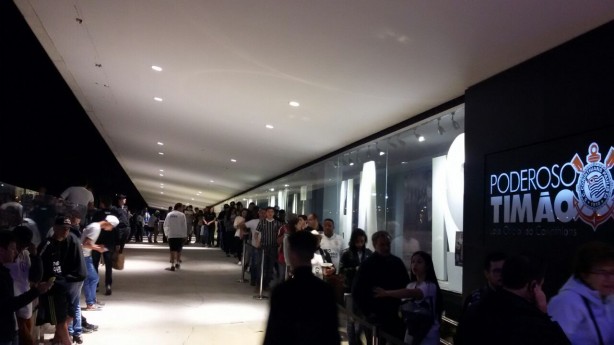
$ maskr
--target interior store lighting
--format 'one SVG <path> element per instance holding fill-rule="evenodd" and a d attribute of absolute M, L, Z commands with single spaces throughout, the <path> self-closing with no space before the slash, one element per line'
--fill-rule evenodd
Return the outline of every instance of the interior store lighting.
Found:
<path fill-rule="evenodd" d="M 441 118 L 439 118 L 437 119 L 437 123 L 438 131 L 439 135 L 443 135 L 445 133 L 445 129 L 441 126 L 440 122 Z"/>
<path fill-rule="evenodd" d="M 388 138 L 388 145 L 393 148 L 396 149 L 397 147 L 397 146 L 392 140 L 392 138 Z"/>
<path fill-rule="evenodd" d="M 416 129 L 414 127 L 414 135 L 419 142 L 421 142 L 425 141 L 425 137 L 417 133 Z"/>
<path fill-rule="evenodd" d="M 342 160 L 342 164 L 345 166 L 348 166 L 349 164 L 347 157 L 348 154 L 346 154 L 348 153 L 344 154 L 344 156 Z"/>
<path fill-rule="evenodd" d="M 454 110 L 451 114 L 451 121 L 454 129 L 459 130 L 461 127 L 459 123 L 454 119 L 455 112 Z"/>

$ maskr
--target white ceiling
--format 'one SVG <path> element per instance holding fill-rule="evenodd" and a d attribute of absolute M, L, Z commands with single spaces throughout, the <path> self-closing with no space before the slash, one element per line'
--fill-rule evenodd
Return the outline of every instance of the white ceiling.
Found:
<path fill-rule="evenodd" d="M 197 207 L 216 203 L 294 168 L 464 94 L 467 87 L 614 19 L 614 1 L 597 0 L 433 1 L 392 0 L 242 0 L 15 0 L 26 20 L 149 206 L 163 208 L 191 197 Z M 296 109 L 288 105 L 293 99 L 302 104 Z M 151 65 L 162 66 L 163 72 L 152 71 Z"/>

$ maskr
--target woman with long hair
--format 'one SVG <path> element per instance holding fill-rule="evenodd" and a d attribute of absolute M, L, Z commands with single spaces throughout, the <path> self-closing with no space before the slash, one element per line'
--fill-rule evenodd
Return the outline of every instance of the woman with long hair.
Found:
<path fill-rule="evenodd" d="M 235 256 L 238 260 L 237 264 L 242 266 L 243 243 L 243 239 L 246 234 L 245 231 L 245 223 L 247 219 L 249 211 L 246 209 L 240 209 L 242 210 L 237 209 L 237 214 L 233 222 L 233 227 L 235 231 L 233 239 L 234 241 L 234 246 Z"/>
<path fill-rule="evenodd" d="M 348 243 L 349 247 L 342 253 L 339 268 L 339 272 L 344 278 L 344 289 L 347 293 L 351 292 L 354 277 L 361 263 L 369 257 L 372 253 L 372 251 L 366 247 L 368 240 L 365 231 L 359 228 L 355 228 L 352 232 Z"/>
<path fill-rule="evenodd" d="M 344 297 L 346 307 L 353 313 L 357 313 L 354 304 L 351 300 L 351 291 L 355 275 L 359 268 L 360 264 L 372 254 L 372 251 L 366 247 L 368 240 L 367 236 L 364 230 L 356 227 L 351 234 L 349 242 L 349 247 L 341 254 L 339 269 L 339 273 L 343 278 L 345 296 Z M 360 323 L 354 322 L 353 317 L 348 317 L 346 324 L 347 328 L 348 341 L 349 345 L 355 345 L 360 343 L 358 339 L 360 338 L 364 328 Z"/>
<path fill-rule="evenodd" d="M 410 282 L 405 289 L 395 290 L 386 290 L 379 288 L 375 288 L 375 297 L 390 297 L 402 299 L 410 299 L 410 303 L 417 304 L 422 304 L 426 302 L 427 306 L 433 313 L 434 318 L 431 326 L 423 339 L 416 339 L 406 332 L 405 339 L 405 344 L 418 345 L 439 345 L 439 335 L 440 321 L 443 311 L 442 293 L 437 280 L 431 255 L 423 251 L 417 251 L 411 256 Z"/>

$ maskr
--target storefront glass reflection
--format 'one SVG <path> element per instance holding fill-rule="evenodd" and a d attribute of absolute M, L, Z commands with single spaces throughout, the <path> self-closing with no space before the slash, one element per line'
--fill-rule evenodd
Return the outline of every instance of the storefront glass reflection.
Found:
<path fill-rule="evenodd" d="M 253 202 L 262 207 L 267 206 L 274 196 L 277 206 L 289 213 L 301 214 L 316 213 L 320 219 L 331 218 L 336 222 L 336 232 L 348 240 L 353 228 L 360 227 L 369 234 L 382 229 L 389 231 L 393 237 L 392 252 L 402 258 L 408 267 L 411 254 L 418 250 L 425 250 L 433 255 L 438 277 L 446 290 L 461 292 L 462 280 L 462 261 L 455 252 L 462 249 L 462 226 L 464 179 L 464 106 L 460 105 L 420 122 L 349 150 L 253 190 L 226 202 L 234 201 Z"/>

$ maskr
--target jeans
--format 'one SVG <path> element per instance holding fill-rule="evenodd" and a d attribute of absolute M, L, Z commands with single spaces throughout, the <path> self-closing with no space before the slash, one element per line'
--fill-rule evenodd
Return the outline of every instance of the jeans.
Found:
<path fill-rule="evenodd" d="M 85 301 L 87 305 L 91 305 L 95 304 L 96 300 L 96 288 L 99 281 L 99 277 L 98 273 L 95 269 L 93 262 L 92 256 L 85 257 L 85 261 L 87 272 L 87 276 L 84 282 L 83 287 L 83 292 L 85 297 Z"/>
<path fill-rule="evenodd" d="M 69 308 L 73 308 L 75 315 L 71 323 L 68 324 L 68 330 L 70 334 L 75 335 L 81 335 L 82 331 L 80 299 L 81 290 L 83 286 L 84 282 L 80 281 L 81 282 L 73 282 L 67 283 L 68 289 L 69 301 Z"/>

